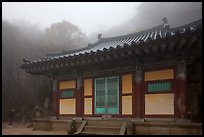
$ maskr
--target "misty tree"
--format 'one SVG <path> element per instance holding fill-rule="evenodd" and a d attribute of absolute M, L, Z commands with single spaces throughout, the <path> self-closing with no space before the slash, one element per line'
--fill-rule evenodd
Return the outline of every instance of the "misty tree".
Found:
<path fill-rule="evenodd" d="M 40 30 L 37 25 L 33 25 L 25 21 L 21 21 L 9 22 L 2 20 L 2 120 L 7 120 L 9 111 L 11 108 L 15 108 L 16 112 L 16 118 L 19 120 L 23 119 L 24 122 L 27 119 L 31 119 L 33 115 L 32 111 L 35 106 L 39 106 L 43 107 L 44 102 L 46 97 L 49 97 L 51 99 L 50 104 L 52 104 L 52 80 L 45 76 L 40 76 L 32 75 L 27 73 L 23 70 L 19 68 L 19 64 L 23 63 L 22 59 L 25 58 L 31 60 L 38 59 L 45 56 L 50 51 L 54 52 L 58 52 L 62 50 L 66 50 L 87 46 L 86 42 L 87 38 L 85 34 L 82 33 L 78 27 L 70 23 L 65 21 L 57 23 L 52 24 L 50 28 L 45 31 Z"/>
<path fill-rule="evenodd" d="M 60 52 L 64 50 L 76 49 L 87 46 L 87 38 L 85 34 L 75 25 L 67 21 L 61 21 L 63 22 L 53 23 L 50 28 L 47 28 L 45 34 L 46 40 L 45 47 L 48 53 L 49 52 Z"/>
<path fill-rule="evenodd" d="M 15 108 L 16 112 L 16 118 L 20 119 L 25 115 L 30 115 L 22 112 L 26 112 L 31 113 L 31 110 L 34 105 L 40 101 L 38 97 L 39 92 L 43 92 L 39 90 L 42 89 L 49 84 L 49 80 L 41 76 L 33 77 L 29 74 L 25 73 L 24 71 L 19 68 L 19 66 L 22 62 L 22 58 L 38 58 L 44 54 L 41 51 L 42 42 L 44 41 L 43 34 L 39 29 L 34 26 L 21 22 L 23 21 L 12 23 L 2 20 L 2 120 L 7 120 L 8 116 L 9 109 Z"/>
<path fill-rule="evenodd" d="M 122 35 L 142 31 L 162 24 L 162 19 L 163 17 L 167 17 L 170 27 L 174 27 L 182 25 L 196 20 L 202 18 L 202 2 L 144 2 L 137 6 L 135 8 L 134 13 L 130 16 L 127 17 L 127 21 L 125 23 L 115 26 L 108 30 L 101 32 L 97 32 L 103 34 L 103 36 L 111 36 Z M 91 37 L 95 37 L 96 32 L 93 36 Z"/>

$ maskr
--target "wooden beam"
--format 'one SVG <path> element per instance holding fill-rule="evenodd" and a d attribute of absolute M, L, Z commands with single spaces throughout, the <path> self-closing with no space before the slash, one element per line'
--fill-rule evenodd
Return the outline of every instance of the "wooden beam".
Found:
<path fill-rule="evenodd" d="M 92 59 L 90 57 L 88 60 L 87 58 L 87 63 L 91 63 L 92 61 Z"/>
<path fill-rule="evenodd" d="M 73 66 L 74 64 L 74 62 L 72 60 L 70 63 L 70 66 Z"/>
<path fill-rule="evenodd" d="M 80 61 L 78 59 L 75 64 L 78 65 L 80 65 Z"/>
<path fill-rule="evenodd" d="M 99 57 L 100 61 L 104 61 L 104 57 L 102 56 Z"/>
<path fill-rule="evenodd" d="M 140 49 L 138 48 L 136 48 L 135 51 L 136 54 L 140 56 L 142 53 Z"/>
<path fill-rule="evenodd" d="M 61 62 L 60 65 L 60 67 L 64 67 L 64 63 Z"/>
<path fill-rule="evenodd" d="M 157 45 L 152 45 L 151 50 L 152 48 L 152 50 L 156 55 L 158 53 L 158 49 Z"/>
<path fill-rule="evenodd" d="M 82 64 L 86 64 L 86 61 L 84 59 L 80 62 L 82 62 Z"/>
<path fill-rule="evenodd" d="M 174 48 L 176 44 L 175 40 L 172 41 L 171 40 L 168 48 L 168 51 L 172 51 Z"/>
<path fill-rule="evenodd" d="M 55 64 L 55 68 L 59 68 L 59 64 Z"/>
<path fill-rule="evenodd" d="M 69 66 L 69 63 L 67 62 L 65 62 L 65 66 Z"/>
<path fill-rule="evenodd" d="M 110 55 L 106 55 L 106 59 L 109 60 L 111 59 Z"/>
<path fill-rule="evenodd" d="M 168 44 L 166 43 L 162 43 L 161 46 L 161 51 L 164 52 L 165 52 L 168 47 Z"/>
<path fill-rule="evenodd" d="M 181 39 L 179 43 L 176 47 L 178 49 L 182 49 L 187 40 L 188 39 L 183 39 L 185 38 Z"/>
<path fill-rule="evenodd" d="M 197 36 L 192 37 L 190 40 L 189 40 L 184 48 L 187 49 L 191 47 L 196 41 L 198 39 Z"/>
<path fill-rule="evenodd" d="M 54 68 L 54 64 L 51 64 L 51 68 Z"/>
<path fill-rule="evenodd" d="M 148 45 L 144 47 L 143 50 L 147 56 L 150 52 Z"/>
<path fill-rule="evenodd" d="M 118 58 L 120 56 L 118 54 L 114 54 L 113 56 L 114 58 Z"/>
<path fill-rule="evenodd" d="M 94 63 L 95 62 L 99 61 L 98 57 L 95 57 L 94 59 Z"/>
<path fill-rule="evenodd" d="M 132 52 L 130 51 L 127 52 L 128 55 L 132 55 Z"/>

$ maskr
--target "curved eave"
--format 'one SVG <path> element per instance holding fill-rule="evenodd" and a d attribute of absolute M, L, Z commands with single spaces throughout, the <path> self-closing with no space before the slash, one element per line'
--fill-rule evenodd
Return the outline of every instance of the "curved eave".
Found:
<path fill-rule="evenodd" d="M 201 35 L 202 37 L 202 28 L 198 28 L 196 29 L 192 29 L 176 30 L 175 32 L 167 33 L 165 37 L 161 38 L 162 37 L 156 37 L 158 38 L 154 39 L 149 38 L 144 41 L 141 40 L 137 42 L 138 43 L 133 42 L 130 44 L 124 43 L 124 45 L 115 47 L 116 48 L 110 47 L 109 49 L 105 48 L 102 50 L 98 50 L 94 53 L 93 51 L 89 53 L 81 54 L 70 56 L 62 56 L 53 58 L 49 58 L 30 62 L 29 63 L 21 64 L 20 67 L 30 74 L 43 74 L 47 72 L 48 71 L 56 71 L 63 68 L 68 68 L 78 66 L 82 66 L 87 64 L 99 62 L 104 61 L 109 61 L 113 59 L 116 59 L 124 57 L 132 56 L 132 54 L 137 57 L 145 56 L 149 55 L 153 52 L 154 54 L 159 51 L 154 51 L 154 49 L 155 45 L 158 45 L 161 49 L 162 50 L 158 52 L 163 52 L 163 51 L 162 47 L 160 43 L 162 43 L 167 47 L 170 49 L 171 45 L 171 41 L 175 39 L 179 39 L 178 45 L 182 48 L 182 47 L 186 42 L 190 41 L 189 43 L 195 42 L 197 38 L 191 38 L 194 36 Z M 183 40 L 184 37 L 189 38 L 193 39 L 191 40 Z M 169 45 L 165 44 L 166 40 L 166 43 L 170 43 Z M 168 50 L 164 48 L 164 52 Z M 176 44 L 174 42 L 174 48 Z M 153 51 L 149 51 L 149 50 L 153 50 Z"/>

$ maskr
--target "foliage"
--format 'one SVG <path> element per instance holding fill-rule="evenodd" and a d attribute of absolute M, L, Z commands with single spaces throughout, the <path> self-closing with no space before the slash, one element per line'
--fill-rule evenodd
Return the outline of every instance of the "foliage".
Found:
<path fill-rule="evenodd" d="M 2 120 L 7 120 L 9 111 L 12 107 L 16 110 L 15 113 L 16 119 L 24 121 L 32 118 L 33 110 L 35 106 L 43 107 L 44 102 L 46 97 L 49 97 L 52 101 L 52 80 L 45 76 L 32 75 L 27 73 L 18 66 L 22 63 L 22 58 L 30 59 L 38 59 L 45 56 L 50 51 L 56 52 L 60 52 L 62 50 L 69 50 L 73 48 L 78 48 L 82 46 L 86 46 L 85 41 L 86 36 L 78 28 L 78 27 L 66 21 L 61 22 L 52 24 L 50 28 L 45 31 L 40 30 L 37 25 L 31 25 L 30 23 L 23 21 L 10 22 L 2 20 Z M 49 104 L 52 104 L 51 100 Z"/>

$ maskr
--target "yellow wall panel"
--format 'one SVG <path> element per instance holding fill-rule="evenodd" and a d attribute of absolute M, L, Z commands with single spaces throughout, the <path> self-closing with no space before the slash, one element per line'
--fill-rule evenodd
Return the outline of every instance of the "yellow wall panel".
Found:
<path fill-rule="evenodd" d="M 70 81 L 64 81 L 59 83 L 59 89 L 61 90 L 62 89 L 75 88 L 76 88 L 76 80 L 72 80 Z"/>
<path fill-rule="evenodd" d="M 92 98 L 85 98 L 84 101 L 84 114 L 92 114 Z"/>
<path fill-rule="evenodd" d="M 90 95 L 92 95 L 92 86 L 93 88 L 92 83 L 92 79 L 88 79 L 84 80 L 84 94 L 85 96 Z"/>
<path fill-rule="evenodd" d="M 132 74 L 128 74 L 126 75 L 122 75 L 122 93 L 132 93 Z"/>
<path fill-rule="evenodd" d="M 76 112 L 75 108 L 76 110 L 76 100 L 74 99 L 60 99 L 60 104 L 59 102 L 60 108 L 59 106 L 60 110 L 60 114 L 75 114 Z"/>
<path fill-rule="evenodd" d="M 128 114 L 132 114 L 132 96 L 122 96 L 122 114 L 125 114 L 123 115 Z"/>
<path fill-rule="evenodd" d="M 157 71 L 145 72 L 145 81 L 158 80 L 169 79 L 173 79 L 174 77 L 174 73 L 173 69 L 168 69 L 166 70 L 161 70 Z"/>
<path fill-rule="evenodd" d="M 145 114 L 148 115 L 148 114 L 151 115 L 168 114 L 173 115 L 174 113 L 174 93 L 167 93 L 165 94 L 146 94 L 145 97 Z"/>

